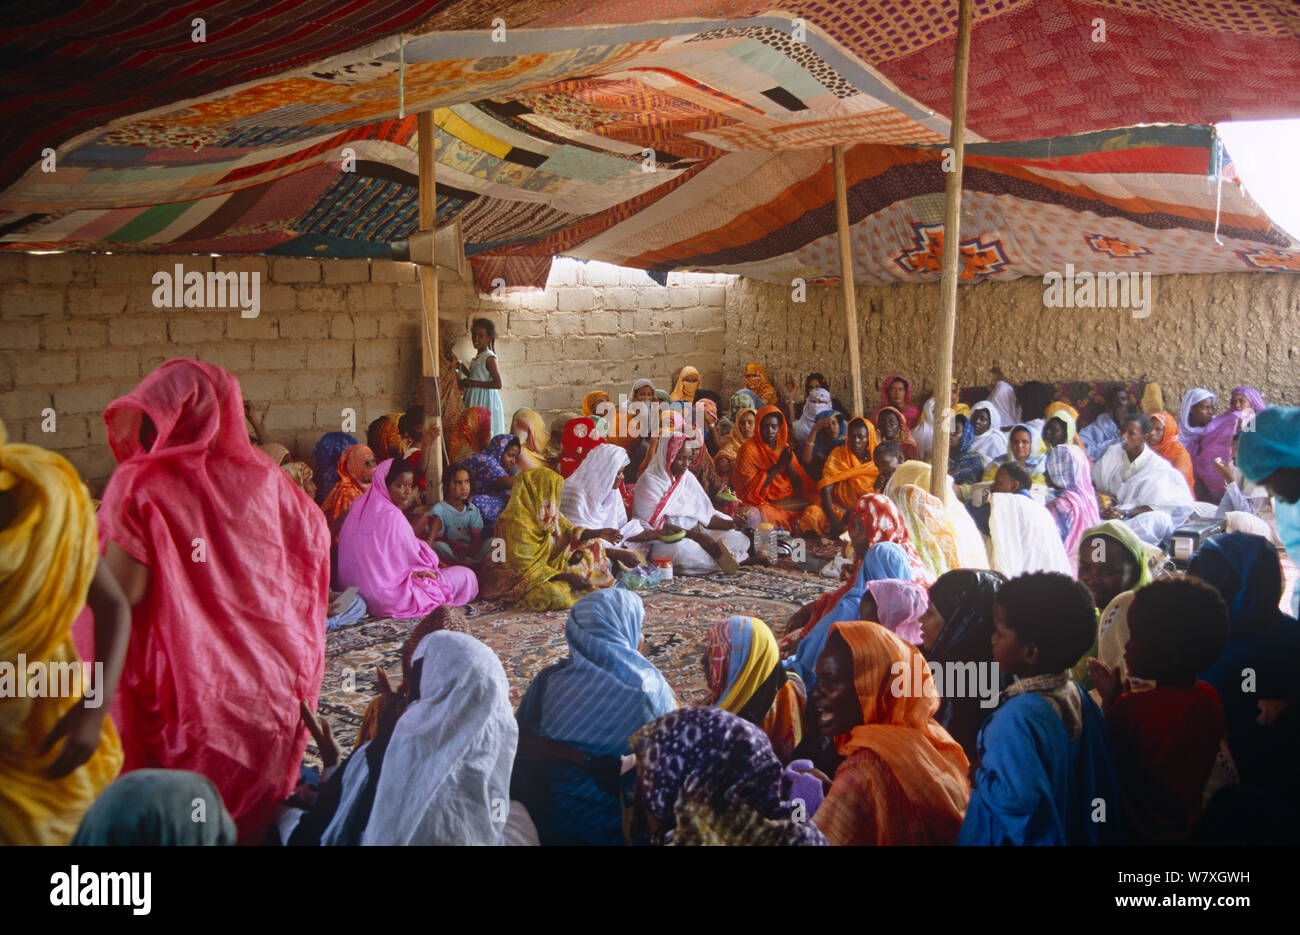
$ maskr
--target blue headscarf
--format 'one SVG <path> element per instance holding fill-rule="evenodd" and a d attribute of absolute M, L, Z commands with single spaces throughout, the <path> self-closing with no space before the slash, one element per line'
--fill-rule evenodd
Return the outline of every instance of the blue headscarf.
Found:
<path fill-rule="evenodd" d="M 983 460 L 978 453 L 971 450 L 975 437 L 973 426 L 968 418 L 960 417 L 962 429 L 959 441 L 950 454 L 949 473 L 954 483 L 961 484 L 975 483 L 980 481 L 985 469 Z"/>
<path fill-rule="evenodd" d="M 845 444 L 847 428 L 847 422 L 843 414 L 839 410 L 829 409 L 818 412 L 814 418 L 821 418 L 831 414 L 838 418 L 838 432 L 834 438 L 826 439 L 824 432 L 819 432 L 814 440 L 814 455 L 819 458 L 824 458 L 835 448 Z"/>
<path fill-rule="evenodd" d="M 1280 468 L 1300 468 L 1300 407 L 1288 407 L 1272 406 L 1256 414 L 1252 425 L 1244 425 L 1238 444 L 1236 462 L 1248 480 L 1259 483 Z"/>
<path fill-rule="evenodd" d="M 313 451 L 314 463 L 316 467 L 315 478 L 317 503 L 322 503 L 339 480 L 337 465 L 339 458 L 350 447 L 360 443 L 352 434 L 341 432 L 327 432 L 316 444 Z"/>
<path fill-rule="evenodd" d="M 637 651 L 645 609 L 640 596 L 622 588 L 596 591 L 583 597 L 570 609 L 565 631 L 570 657 L 540 673 L 526 692 L 517 714 L 520 727 L 596 755 L 625 755 L 631 752 L 630 738 L 643 725 L 678 706 L 672 691 L 658 669 Z M 549 830 L 546 844 L 622 844 L 621 813 L 619 801 L 600 788 L 586 771 L 572 764 L 555 764 L 549 771 L 549 812 L 544 819 Z"/>
<path fill-rule="evenodd" d="M 237 836 L 235 826 L 215 786 L 204 776 L 185 770 L 141 769 L 123 775 L 110 784 L 89 808 L 70 844 L 80 846 L 180 846 L 235 845 Z M 193 820 L 198 802 L 203 802 L 204 821 Z"/>
<path fill-rule="evenodd" d="M 786 668 L 797 672 L 810 694 L 816 683 L 815 666 L 823 648 L 832 624 L 841 621 L 855 621 L 860 619 L 859 607 L 869 582 L 887 579 L 913 581 L 911 566 L 906 551 L 896 543 L 884 542 L 870 547 L 866 552 L 853 585 L 829 613 L 821 618 L 810 632 L 800 642 L 793 657 L 785 661 Z"/>

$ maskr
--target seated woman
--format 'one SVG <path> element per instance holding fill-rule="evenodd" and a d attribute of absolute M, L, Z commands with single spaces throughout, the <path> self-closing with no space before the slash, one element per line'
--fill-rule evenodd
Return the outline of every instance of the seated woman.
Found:
<path fill-rule="evenodd" d="M 640 843 L 643 832 L 648 843 L 659 845 L 824 846 L 827 842 L 816 826 L 794 810 L 797 803 L 782 801 L 782 768 L 763 732 L 750 722 L 720 708 L 696 707 L 669 712 L 646 725 L 632 737 L 632 748 L 637 758 L 636 806 L 646 827 L 644 832 L 634 825 L 632 843 Z"/>
<path fill-rule="evenodd" d="M 879 473 L 872 456 L 879 439 L 873 426 L 865 418 L 857 417 L 849 422 L 844 443 L 830 452 L 826 459 L 818 485 L 820 502 L 810 505 L 804 512 L 800 526 L 806 531 L 824 538 L 837 539 L 844 530 L 845 519 L 864 495 L 871 493 Z"/>
<path fill-rule="evenodd" d="M 542 670 L 531 683 L 516 712 L 521 736 L 520 768 L 516 766 L 516 781 L 544 844 L 609 845 L 623 843 L 622 818 L 617 786 L 617 763 L 613 764 L 609 783 L 591 758 L 626 756 L 633 751 L 628 739 L 648 722 L 678 707 L 674 694 L 658 668 L 641 654 L 644 607 L 641 597 L 623 588 L 589 593 L 571 607 L 564 630 L 569 657 Z"/>
<path fill-rule="evenodd" d="M 550 441 L 550 434 L 541 415 L 535 410 L 528 408 L 521 408 L 514 413 L 509 431 L 518 439 L 520 445 L 519 462 L 521 471 L 542 467 L 554 468 L 554 464 L 545 460 L 544 453 Z"/>
<path fill-rule="evenodd" d="M 455 461 L 443 472 L 443 499 L 433 505 L 415 526 L 416 535 L 427 542 L 439 556 L 444 565 L 476 566 L 488 555 L 492 542 L 484 536 L 484 520 L 478 508 L 469 501 L 471 486 L 470 470 L 464 465 Z"/>
<path fill-rule="evenodd" d="M 883 406 L 892 408 L 903 416 L 909 429 L 915 428 L 921 418 L 921 411 L 912 401 L 912 393 L 909 382 L 900 375 L 895 375 L 888 378 L 883 382 L 881 393 Z"/>
<path fill-rule="evenodd" d="M 1183 398 L 1180 413 L 1180 437 L 1191 459 L 1196 483 L 1196 498 L 1218 504 L 1227 483 L 1215 467 L 1216 460 L 1228 461 L 1231 456 L 1231 442 L 1238 429 L 1248 417 L 1248 409 L 1232 410 L 1216 415 L 1214 411 L 1216 395 L 1207 389 L 1198 387 L 1187 391 Z"/>
<path fill-rule="evenodd" d="M 560 474 L 560 462 L 565 450 L 565 443 L 564 430 L 570 423 L 583 418 L 579 413 L 571 411 L 565 411 L 552 418 L 548 430 L 548 442 L 542 453 L 542 459 L 548 467 Z"/>
<path fill-rule="evenodd" d="M 974 664 L 976 672 L 994 672 L 991 640 L 994 629 L 993 604 L 997 591 L 1005 581 L 1002 575 L 990 570 L 959 569 L 943 574 L 930 588 L 928 594 L 929 604 L 920 621 L 922 636 L 921 647 L 929 664 L 949 673 L 959 666 L 965 672 Z M 985 685 L 987 692 L 983 693 L 970 687 L 962 693 L 944 692 L 935 719 L 961 746 L 969 759 L 975 756 L 979 728 L 996 703 L 1001 684 Z"/>
<path fill-rule="evenodd" d="M 607 423 L 602 429 L 602 434 L 610 434 L 614 428 L 612 421 L 614 406 L 608 393 L 604 391 L 593 391 L 583 397 L 581 416 L 598 418 L 603 420 Z"/>
<path fill-rule="evenodd" d="M 754 436 L 757 424 L 757 409 L 746 405 L 734 411 L 734 426 L 723 440 L 720 450 L 725 447 L 733 447 L 737 453 L 750 438 Z"/>
<path fill-rule="evenodd" d="M 1195 480 L 1192 462 L 1187 450 L 1178 439 L 1179 431 L 1177 422 L 1171 414 L 1166 412 L 1156 412 L 1150 415 L 1152 430 L 1146 437 L 1147 445 L 1158 454 L 1172 464 L 1187 480 L 1189 490 L 1195 495 Z"/>
<path fill-rule="evenodd" d="M 228 372 L 210 364 L 181 359 L 164 362 L 131 393 L 109 404 L 104 416 L 110 445 L 119 462 L 108 484 L 97 517 L 106 560 L 133 609 L 130 640 L 112 715 L 123 744 L 125 772 L 144 767 L 192 770 L 208 777 L 217 787 L 245 842 L 262 840 L 277 804 L 294 789 L 308 738 L 297 711 L 300 700 L 315 704 L 321 682 L 329 576 L 329 534 L 322 514 L 246 437 L 239 382 Z M 256 717 L 250 717 L 250 699 L 256 699 Z"/>
<path fill-rule="evenodd" d="M 788 433 L 784 417 L 776 406 L 769 405 L 758 411 L 758 431 L 741 448 L 733 474 L 736 492 L 744 506 L 749 507 L 747 520 L 752 527 L 767 521 L 797 533 L 801 515 L 815 493 L 815 485 L 797 461 L 788 442 Z"/>
<path fill-rule="evenodd" d="M 779 394 L 769 379 L 765 369 L 762 365 L 756 362 L 752 362 L 746 365 L 743 375 L 744 388 L 752 392 L 763 406 L 777 406 L 780 400 Z"/>
<path fill-rule="evenodd" d="M 1178 524 L 1194 512 L 1192 497 L 1181 474 L 1167 461 L 1145 445 L 1145 436 L 1153 427 L 1145 415 L 1136 413 L 1127 416 L 1122 427 L 1121 443 L 1109 449 L 1093 467 L 1093 480 L 1098 491 L 1115 498 L 1115 505 L 1107 508 L 1102 515 L 1108 519 L 1118 518 L 1126 521 L 1143 540 L 1157 546 Z"/>
<path fill-rule="evenodd" d="M 556 469 L 566 479 L 574 473 L 589 453 L 596 447 L 604 443 L 605 439 L 599 425 L 600 420 L 593 416 L 585 416 L 566 420 L 557 433 L 552 434 L 552 439 L 559 437 L 561 446 Z"/>
<path fill-rule="evenodd" d="M 984 472 L 984 463 L 982 457 L 973 448 L 975 435 L 972 423 L 963 415 L 955 415 L 953 430 L 950 434 L 950 447 L 948 472 L 955 484 L 962 485 L 979 482 Z"/>
<path fill-rule="evenodd" d="M 786 667 L 797 674 L 810 691 L 817 683 L 816 664 L 833 625 L 840 622 L 861 619 L 862 603 L 868 597 L 872 583 L 889 580 L 910 582 L 914 579 L 910 563 L 909 543 L 882 542 L 868 548 L 852 581 L 852 585 L 835 606 L 800 635 L 794 655 L 785 661 Z"/>
<path fill-rule="evenodd" d="M 405 456 L 398 424 L 399 414 L 387 414 L 375 419 L 367 428 L 367 445 L 375 454 L 377 461 L 392 459 L 399 460 Z"/>
<path fill-rule="evenodd" d="M 731 506 L 734 513 L 734 501 L 730 502 L 719 498 L 727 485 L 717 470 L 715 461 L 708 451 L 703 429 L 697 425 L 684 432 L 687 437 L 686 447 L 690 450 L 688 457 L 688 469 L 694 476 L 716 510 L 728 515 L 727 508 Z"/>
<path fill-rule="evenodd" d="M 822 735 L 835 738 L 837 747 L 846 758 L 837 771 L 828 794 L 813 819 L 832 845 L 953 844 L 957 839 L 970 795 L 969 762 L 958 743 L 933 719 L 939 708 L 939 697 L 921 652 L 878 624 L 863 622 L 837 622 L 817 663 L 818 680 L 810 698 Z M 903 672 L 905 691 L 891 690 Z"/>
<path fill-rule="evenodd" d="M 833 408 L 830 392 L 823 388 L 813 388 L 808 394 L 803 404 L 801 414 L 791 425 L 791 433 L 796 444 L 801 445 L 807 442 L 813 434 L 818 422 L 824 414 Z"/>
<path fill-rule="evenodd" d="M 997 459 L 1006 454 L 1006 437 L 1002 430 L 1002 416 L 998 415 L 997 408 L 985 398 L 984 402 L 976 403 L 971 407 L 970 424 L 976 435 L 971 441 L 971 451 L 978 455 L 985 469 Z"/>
<path fill-rule="evenodd" d="M 114 779 L 122 765 L 123 751 L 110 711 L 132 626 L 130 606 L 108 564 L 98 553 L 95 513 L 85 484 L 70 463 L 57 453 L 29 444 L 9 443 L 4 423 L 0 422 L 0 565 L 4 566 L 0 615 L 0 657 L 7 672 L 0 701 L 0 845 L 66 844 L 86 810 Z M 47 673 L 56 689 L 59 671 L 86 672 L 82 665 L 98 670 L 91 686 L 82 685 L 83 699 L 55 690 L 40 695 L 14 691 L 37 672 Z M 74 644 L 73 624 L 87 607 L 90 611 L 82 644 L 82 655 Z"/>
<path fill-rule="evenodd" d="M 1085 530 L 1077 549 L 1078 580 L 1088 588 L 1098 610 L 1098 643 L 1088 655 L 1097 657 L 1107 665 L 1119 669 L 1121 678 L 1127 676 L 1123 656 L 1128 637 L 1127 612 L 1135 590 L 1153 581 L 1147 547 L 1127 525 L 1118 520 L 1108 520 Z M 1090 685 L 1086 659 L 1073 669 L 1076 680 L 1086 685 Z"/>
<path fill-rule="evenodd" d="M 711 399 L 702 397 L 706 390 L 699 390 L 694 402 L 695 418 L 694 424 L 701 430 L 704 439 L 706 450 L 710 457 L 714 457 L 722 446 L 725 436 L 719 430 L 719 415 L 717 402 Z"/>
<path fill-rule="evenodd" d="M 679 372 L 670 395 L 670 400 L 690 403 L 694 402 L 695 393 L 700 387 L 700 373 L 696 368 L 688 365 L 683 367 Z"/>
<path fill-rule="evenodd" d="M 508 680 L 495 651 L 466 634 L 443 630 L 426 635 L 414 654 L 412 665 L 419 688 L 396 723 L 382 758 L 377 778 L 359 769 L 356 785 L 372 789 L 373 802 L 359 843 L 366 845 L 501 845 L 508 816 L 494 804 L 509 802 L 510 781 L 519 735 L 511 709 Z M 349 797 L 345 782 L 344 801 L 366 799 L 364 795 Z"/>
<path fill-rule="evenodd" d="M 991 483 L 998 467 L 1011 461 L 1017 462 L 1029 472 L 1033 483 L 1038 484 L 1046 483 L 1042 472 L 1046 456 L 1042 443 L 1041 436 L 1033 427 L 1020 423 L 1014 426 L 1008 436 L 1008 453 L 991 461 L 984 474 L 983 480 Z"/>
<path fill-rule="evenodd" d="M 414 495 L 414 471 L 406 461 L 385 461 L 376 467 L 370 489 L 352 506 L 341 528 L 339 547 L 339 582 L 345 587 L 356 587 L 375 616 L 406 618 L 423 617 L 442 604 L 464 606 L 476 598 L 479 588 L 473 571 L 463 567 L 441 567 L 436 552 L 418 537 L 403 512 Z"/>
<path fill-rule="evenodd" d="M 1051 385 L 1041 381 L 1031 380 L 1020 385 L 1015 391 L 1017 401 L 1021 416 L 1017 421 L 1025 423 L 1041 433 L 1046 419 L 1046 409 L 1052 403 L 1054 392 Z"/>
<path fill-rule="evenodd" d="M 624 485 L 624 475 L 628 462 L 628 453 L 618 446 L 601 444 L 595 447 L 563 485 L 560 508 L 562 515 L 577 527 L 600 530 L 604 532 L 617 531 L 618 535 L 604 539 L 606 552 L 612 563 L 633 566 L 643 562 L 649 551 L 648 543 L 655 539 L 637 519 L 629 519 L 626 508 L 629 497 Z"/>
<path fill-rule="evenodd" d="M 675 571 L 685 574 L 705 574 L 722 570 L 732 572 L 749 556 L 750 541 L 741 530 L 745 524 L 718 511 L 689 469 L 691 461 L 699 458 L 703 451 L 697 440 L 693 447 L 686 435 L 676 433 L 660 438 L 650 465 L 635 487 L 633 501 L 636 517 L 646 529 L 639 541 L 652 541 L 651 558 L 671 558 Z M 672 542 L 662 541 L 683 531 L 686 537 Z"/>
<path fill-rule="evenodd" d="M 337 546 L 339 531 L 351 507 L 370 487 L 377 462 L 370 447 L 362 445 L 353 445 L 344 451 L 338 459 L 335 485 L 321 505 L 331 532 L 332 545 Z"/>
<path fill-rule="evenodd" d="M 1257 415 L 1268 408 L 1267 404 L 1258 389 L 1251 386 L 1238 386 L 1231 391 L 1229 409 L 1236 412 L 1244 412 L 1250 415 Z"/>
<path fill-rule="evenodd" d="M 544 468 L 522 472 L 516 479 L 509 503 L 496 522 L 495 536 L 505 542 L 505 561 L 487 563 L 482 570 L 482 596 L 533 610 L 560 610 L 570 608 L 586 590 L 611 587 L 615 583 L 602 538 L 614 539 L 620 534 L 614 529 L 576 527 L 560 513 L 560 503 L 563 480 L 553 471 Z"/>
<path fill-rule="evenodd" d="M 822 413 L 814 424 L 813 430 L 804 444 L 798 448 L 799 462 L 806 472 L 815 482 L 820 480 L 825 462 L 831 452 L 844 443 L 846 425 L 841 413 L 836 410 L 829 410 Z"/>
<path fill-rule="evenodd" d="M 949 494 L 944 502 L 930 493 L 932 468 L 925 462 L 909 461 L 900 466 L 892 475 L 885 491 L 898 506 L 908 528 L 912 540 L 934 578 L 955 567 L 988 567 L 989 563 L 985 542 L 949 479 Z"/>
<path fill-rule="evenodd" d="M 492 529 L 509 501 L 511 492 L 519 471 L 517 461 L 520 449 L 519 441 L 514 435 L 504 434 L 492 438 L 483 454 L 471 456 L 465 463 L 471 475 L 471 501 L 482 514 L 485 529 Z"/>
<path fill-rule="evenodd" d="M 1078 546 L 1085 530 L 1101 522 L 1099 509 L 1091 474 L 1091 466 L 1083 450 L 1074 445 L 1062 444 L 1052 449 L 1046 458 L 1046 481 L 1054 494 L 1046 505 L 1056 524 L 1070 565 L 1069 574 L 1077 575 Z"/>
<path fill-rule="evenodd" d="M 236 829 L 216 787 L 205 776 L 185 770 L 140 769 L 121 776 L 110 784 L 87 811 L 70 843 L 74 846 L 233 846 L 236 842 Z M 197 822 L 193 817 L 201 812 L 205 819 Z"/>
<path fill-rule="evenodd" d="M 802 679 L 782 666 L 777 641 L 768 626 L 756 617 L 731 616 L 716 624 L 709 632 L 704 659 L 706 680 L 710 690 L 709 704 L 737 715 L 764 730 L 781 764 L 789 763 L 802 738 L 806 694 Z"/>
<path fill-rule="evenodd" d="M 884 406 L 877 409 L 872 418 L 882 441 L 895 442 L 900 445 L 906 460 L 919 460 L 919 451 L 908 427 L 905 416 L 898 410 L 888 406 Z"/>
<path fill-rule="evenodd" d="M 1058 410 L 1045 420 L 1042 436 L 1043 443 L 1049 452 L 1055 447 L 1065 445 L 1074 445 L 1078 437 L 1075 420 L 1066 411 Z"/>
<path fill-rule="evenodd" d="M 313 461 L 315 468 L 314 479 L 317 491 L 316 496 L 317 502 L 323 504 L 339 479 L 337 464 L 342 454 L 350 447 L 360 443 L 353 435 L 342 432 L 329 432 L 322 436 L 313 448 Z"/>
<path fill-rule="evenodd" d="M 1094 462 L 1098 461 L 1109 448 L 1119 443 L 1122 423 L 1132 410 L 1132 401 L 1128 390 L 1123 386 L 1114 386 L 1107 395 L 1107 410 L 1099 415 L 1094 421 L 1079 432 L 1089 459 Z"/>
<path fill-rule="evenodd" d="M 930 584 L 934 579 L 910 541 L 905 522 L 891 499 L 883 494 L 872 493 L 861 496 L 848 519 L 848 530 L 855 556 L 855 562 L 848 572 L 846 581 L 840 588 L 827 592 L 801 608 L 787 620 L 781 645 L 783 652 L 790 652 L 821 622 L 829 616 L 831 622 L 854 619 L 866 581 L 881 577 L 898 577 Z M 890 571 L 894 557 L 888 552 L 881 552 L 871 567 L 867 567 L 865 559 L 871 548 L 884 543 L 892 543 L 901 547 L 908 575 Z M 812 655 L 809 666 L 814 665 L 819 648 Z"/>
<path fill-rule="evenodd" d="M 894 633 L 911 645 L 919 646 L 923 640 L 919 621 L 928 608 L 927 590 L 917 582 L 887 579 L 868 582 L 859 604 L 859 620 L 875 622 Z"/>

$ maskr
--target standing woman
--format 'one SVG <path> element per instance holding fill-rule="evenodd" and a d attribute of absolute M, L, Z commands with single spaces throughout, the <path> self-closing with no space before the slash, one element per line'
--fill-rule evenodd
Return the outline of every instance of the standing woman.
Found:
<path fill-rule="evenodd" d="M 275 809 L 295 788 L 309 734 L 299 718 L 299 701 L 315 706 L 322 677 L 329 576 L 329 535 L 322 512 L 303 497 L 286 475 L 252 447 L 243 429 L 242 394 L 235 376 L 213 365 L 178 358 L 162 364 L 131 393 L 110 403 L 105 413 L 108 441 L 119 463 L 106 488 L 98 520 L 105 557 L 133 609 L 131 637 L 114 714 L 123 742 L 126 771 L 146 767 L 193 770 L 217 786 L 244 842 L 260 841 Z M 249 699 L 257 699 L 256 716 L 250 716 Z"/>
<path fill-rule="evenodd" d="M 85 487 L 73 467 L 61 456 L 29 444 L 8 444 L 4 424 L 0 422 L 0 617 L 0 658 L 12 666 L 20 653 L 40 666 L 76 665 L 81 662 L 72 638 L 72 623 L 87 604 L 95 617 L 95 659 L 103 664 L 103 676 L 92 683 L 99 704 L 93 707 L 67 697 L 0 697 L 0 844 L 65 844 L 76 829 L 84 812 L 115 776 L 122 763 L 122 750 L 108 713 L 130 634 L 130 608 L 97 551 L 95 515 Z"/>
<path fill-rule="evenodd" d="M 499 372 L 495 350 L 495 327 L 492 321 L 486 318 L 477 318 L 472 321 L 471 336 L 476 353 L 468 369 L 461 366 L 459 382 L 460 388 L 465 391 L 464 402 L 466 407 L 481 406 L 490 412 L 490 435 L 495 436 L 505 432 L 506 428 L 500 394 L 503 383 Z"/>

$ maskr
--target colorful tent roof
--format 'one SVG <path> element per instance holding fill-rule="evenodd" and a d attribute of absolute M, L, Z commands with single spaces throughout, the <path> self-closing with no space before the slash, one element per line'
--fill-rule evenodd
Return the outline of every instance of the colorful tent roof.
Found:
<path fill-rule="evenodd" d="M 253 47 L 264 58 L 251 70 L 192 66 L 176 83 L 203 95 L 122 117 L 60 145 L 54 172 L 45 172 L 28 135 L 16 145 L 35 162 L 0 195 L 0 248 L 269 254 L 382 257 L 417 228 L 416 111 L 436 110 L 438 223 L 459 217 L 478 284 L 540 285 L 559 252 L 653 270 L 708 269 L 779 281 L 838 277 L 829 144 L 845 143 L 856 280 L 868 282 L 935 280 L 942 240 L 943 146 L 951 87 L 951 10 L 918 0 L 865 10 L 850 1 L 788 4 L 788 12 L 747 17 L 740 2 L 657 3 L 653 16 L 726 16 L 644 22 L 645 3 L 527 1 L 492 5 L 502 24 L 474 23 L 464 4 L 412 6 L 407 20 L 352 22 L 357 39 L 388 34 L 367 46 L 268 77 L 274 48 L 291 65 L 326 49 L 324 27 Z M 1229 177 L 1221 186 L 1214 168 L 1223 157 L 1208 126 L 1113 127 L 1167 119 L 1184 123 L 1300 112 L 1300 10 L 1260 4 L 1248 15 L 1219 0 L 1093 2 L 977 2 L 961 247 L 967 280 L 1137 265 L 1154 273 L 1297 268 L 1300 252 Z M 165 99 L 157 88 L 152 97 L 112 98 L 97 109 L 54 108 L 63 127 Z M 490 28 L 401 39 L 391 31 L 418 32 L 449 23 Z M 94 74 L 106 88 L 128 73 L 130 58 Z M 1097 17 L 1105 18 L 1106 43 L 1094 42 Z M 1065 139 L 1035 138 L 1101 128 Z M 207 91 L 238 76 L 244 84 Z"/>

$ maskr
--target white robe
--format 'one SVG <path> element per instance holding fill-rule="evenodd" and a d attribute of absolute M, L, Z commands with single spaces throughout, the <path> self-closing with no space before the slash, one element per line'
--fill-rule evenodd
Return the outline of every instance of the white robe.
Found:
<path fill-rule="evenodd" d="M 1074 572 L 1064 548 L 1057 524 L 1048 510 L 1030 498 L 1017 493 L 992 493 L 991 498 L 990 529 L 992 546 L 991 551 L 993 569 L 1010 578 L 1031 572 L 1052 571 L 1074 576 Z"/>
<path fill-rule="evenodd" d="M 652 526 L 651 517 L 674 482 L 666 462 L 666 438 L 661 437 L 648 468 L 639 478 L 634 489 L 633 506 L 636 516 L 646 527 L 661 528 L 665 522 L 690 530 L 698 524 L 707 526 L 714 518 L 731 519 L 715 508 L 696 478 L 689 470 L 684 472 L 661 514 Z M 689 538 L 673 543 L 654 542 L 650 555 L 654 559 L 665 557 L 672 559 L 675 572 L 688 575 L 717 572 L 721 569 L 700 545 Z M 733 530 L 708 530 L 708 535 L 730 551 L 737 561 L 743 561 L 749 554 L 749 540 L 743 533 Z"/>
<path fill-rule="evenodd" d="M 1093 468 L 1094 485 L 1098 491 L 1114 497 L 1120 509 L 1148 506 L 1169 512 L 1171 507 L 1190 507 L 1194 501 L 1184 476 L 1166 459 L 1147 446 L 1136 460 L 1130 461 L 1122 445 L 1115 445 L 1107 450 Z"/>

